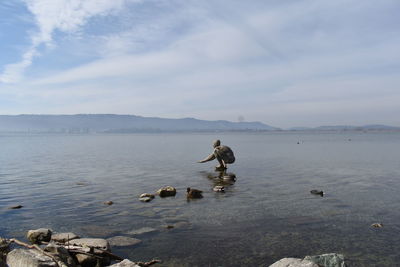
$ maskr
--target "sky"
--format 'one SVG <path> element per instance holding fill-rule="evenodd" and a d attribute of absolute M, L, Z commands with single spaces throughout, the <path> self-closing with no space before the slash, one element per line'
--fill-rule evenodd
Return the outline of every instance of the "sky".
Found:
<path fill-rule="evenodd" d="M 337 0 L 333 1 L 305 0 L 111 0 L 0 0 L 0 114 L 125 114 L 169 118 L 182 118 L 191 117 L 207 120 L 256 121 L 283 128 L 302 126 L 382 124 L 400 126 L 400 15 L 400 0 Z"/>

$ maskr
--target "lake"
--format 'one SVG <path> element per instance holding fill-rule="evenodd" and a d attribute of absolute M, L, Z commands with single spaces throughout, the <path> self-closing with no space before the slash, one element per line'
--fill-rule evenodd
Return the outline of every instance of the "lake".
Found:
<path fill-rule="evenodd" d="M 133 247 L 112 248 L 114 253 L 135 261 L 148 261 L 156 257 L 164 262 L 155 266 L 267 266 L 284 257 L 301 257 L 332 252 L 344 254 L 349 266 L 398 266 L 400 261 L 400 133 L 388 132 L 357 132 L 323 133 L 279 132 L 274 133 L 134 134 L 90 134 L 86 135 L 0 134 L 0 236 L 23 239 L 27 230 L 44 227 L 59 232 L 73 232 L 83 237 L 98 237 L 105 238 L 121 235 L 139 238 L 143 242 Z M 236 161 L 227 170 L 237 176 L 236 182 L 225 183 L 226 193 L 213 192 L 213 187 L 222 183 L 213 168 L 218 162 L 195 163 L 211 153 L 213 139 L 219 139 L 235 151 Z M 152 193 L 166 185 L 174 186 L 178 192 L 175 197 L 157 198 L 148 203 L 139 202 L 138 196 L 143 193 Z M 185 196 L 187 186 L 202 190 L 204 198 L 188 201 Z M 326 194 L 322 197 L 310 194 L 311 189 L 321 189 Z M 384 228 L 372 228 L 371 223 L 383 222 Z M 11 211 L 8 207 L 19 204 L 23 205 L 22 209 Z M 115 202 L 112 206 L 103 205 L 108 200 Z M 138 234 L 137 229 L 141 229 L 146 233 Z M 174 225 L 173 229 L 167 229 L 166 225 Z"/>

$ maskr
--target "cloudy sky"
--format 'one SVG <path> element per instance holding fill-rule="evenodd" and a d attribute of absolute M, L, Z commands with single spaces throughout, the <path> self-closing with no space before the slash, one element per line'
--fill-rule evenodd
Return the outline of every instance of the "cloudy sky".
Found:
<path fill-rule="evenodd" d="M 339 0 L 331 1 L 309 0 L 132 0 L 0 0 L 0 114 L 53 114 L 108 113 L 177 118 L 190 117 L 213 120 L 217 119 L 259 121 L 278 127 L 379 123 L 400 126 L 400 0 Z"/>

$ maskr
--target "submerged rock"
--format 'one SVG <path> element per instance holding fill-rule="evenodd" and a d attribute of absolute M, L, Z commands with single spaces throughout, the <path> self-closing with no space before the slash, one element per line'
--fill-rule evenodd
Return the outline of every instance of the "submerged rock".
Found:
<path fill-rule="evenodd" d="M 160 197 L 164 197 L 175 196 L 176 194 L 176 189 L 174 187 L 170 186 L 165 186 L 167 187 L 164 187 L 158 190 L 157 193 Z"/>
<path fill-rule="evenodd" d="M 140 235 L 149 233 L 157 231 L 156 229 L 149 227 L 145 227 L 138 229 L 130 231 L 129 233 L 128 231 L 128 234 L 133 235 Z"/>
<path fill-rule="evenodd" d="M 111 246 L 116 246 L 120 247 L 137 245 L 138 244 L 142 242 L 141 240 L 134 238 L 123 236 L 116 236 L 112 237 L 107 239 L 107 240 Z"/>
<path fill-rule="evenodd" d="M 40 244 L 43 242 L 48 242 L 51 240 L 52 232 L 50 229 L 42 228 L 34 230 L 29 230 L 27 233 L 27 238 L 31 243 L 36 244 Z"/>
<path fill-rule="evenodd" d="M 112 201 L 106 201 L 102 204 L 108 205 L 112 205 L 115 203 Z"/>

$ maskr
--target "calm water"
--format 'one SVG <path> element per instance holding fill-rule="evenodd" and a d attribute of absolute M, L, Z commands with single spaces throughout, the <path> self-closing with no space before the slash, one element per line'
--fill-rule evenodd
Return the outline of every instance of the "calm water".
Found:
<path fill-rule="evenodd" d="M 400 133 L 331 133 L 311 134 L 302 133 L 240 134 L 147 134 L 115 135 L 0 135 L 0 236 L 23 238 L 28 229 L 47 227 L 59 232 L 71 231 L 83 236 L 108 238 L 119 234 L 141 239 L 142 243 L 133 247 L 113 249 L 115 253 L 134 260 L 146 261 L 156 258 L 164 261 L 157 266 L 266 266 L 283 257 L 299 257 L 330 252 L 343 253 L 351 266 L 396 266 L 400 260 Z M 213 169 L 217 162 L 194 163 L 211 153 L 211 141 L 218 138 L 234 150 L 238 161 L 227 170 L 237 175 L 237 182 L 227 185 L 226 193 L 216 193 L 212 191 L 213 186 L 221 183 Z M 143 192 L 153 192 L 165 185 L 175 186 L 178 191 L 177 197 L 163 199 L 157 198 L 149 203 L 141 203 L 137 197 Z M 205 191 L 203 199 L 187 202 L 184 191 L 188 186 Z M 137 236 L 132 232 L 143 227 L 151 227 L 157 231 Z M 324 198 L 309 194 L 310 189 L 322 189 L 325 193 Z M 369 225 L 381 221 L 385 227 L 376 230 Z M 25 206 L 19 210 L 9 210 L 8 207 L 17 204 Z M 112 200 L 115 204 L 107 207 L 102 202 Z M 165 225 L 176 225 L 167 231 Z"/>

